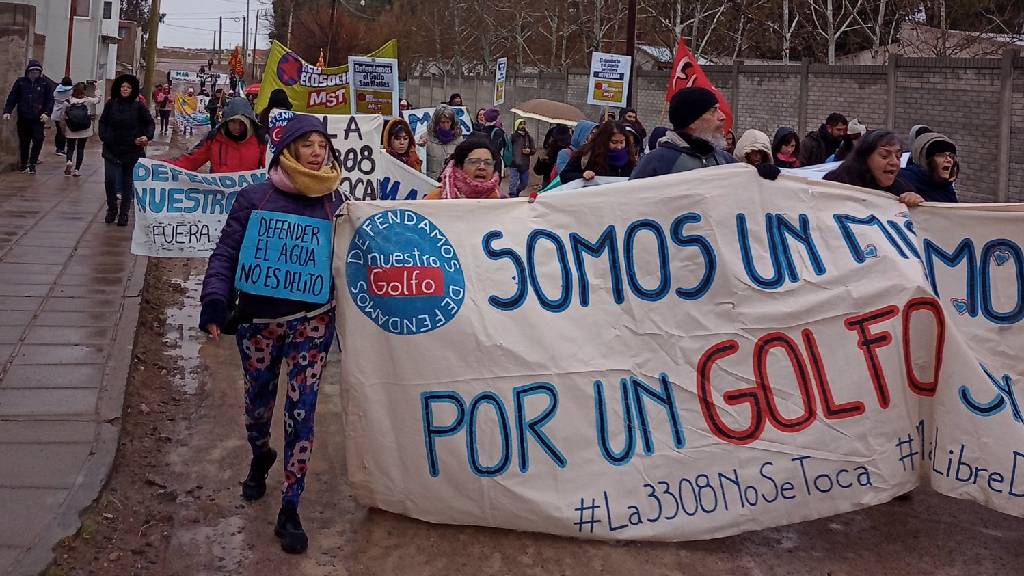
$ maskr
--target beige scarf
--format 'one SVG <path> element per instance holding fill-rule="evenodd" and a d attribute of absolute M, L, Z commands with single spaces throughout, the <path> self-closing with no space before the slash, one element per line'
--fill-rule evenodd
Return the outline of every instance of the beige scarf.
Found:
<path fill-rule="evenodd" d="M 286 148 L 281 154 L 279 160 L 279 165 L 270 170 L 271 181 L 279 188 L 287 192 L 314 198 L 322 197 L 335 191 L 340 183 L 341 177 L 340 169 L 336 163 L 332 161 L 319 171 L 310 170 L 293 158 Z"/>

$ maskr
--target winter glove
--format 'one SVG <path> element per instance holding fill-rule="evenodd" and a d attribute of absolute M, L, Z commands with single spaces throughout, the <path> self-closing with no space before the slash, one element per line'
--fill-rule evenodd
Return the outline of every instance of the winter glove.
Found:
<path fill-rule="evenodd" d="M 224 300 L 216 298 L 203 301 L 200 316 L 199 327 L 203 332 L 210 333 L 208 327 L 212 324 L 222 330 L 227 320 L 227 306 Z"/>
<path fill-rule="evenodd" d="M 11 114 L 7 113 L 6 113 L 4 114 L 3 115 L 3 120 L 10 120 L 11 118 Z"/>
<path fill-rule="evenodd" d="M 758 175 L 764 179 L 772 181 L 776 180 L 781 173 L 781 170 L 773 164 L 758 164 L 756 168 Z"/>

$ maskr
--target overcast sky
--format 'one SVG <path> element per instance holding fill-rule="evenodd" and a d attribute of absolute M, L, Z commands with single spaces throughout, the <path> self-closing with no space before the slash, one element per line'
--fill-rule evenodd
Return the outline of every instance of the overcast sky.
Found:
<path fill-rule="evenodd" d="M 175 46 L 201 48 L 212 48 L 215 32 L 218 27 L 218 17 L 224 17 L 223 28 L 223 44 L 225 49 L 241 44 L 242 32 L 241 16 L 245 14 L 246 0 L 161 0 L 161 11 L 167 14 L 164 23 L 160 28 L 158 45 L 163 46 Z M 250 0 L 251 19 L 255 21 L 256 11 L 269 8 L 271 0 Z M 266 48 L 270 45 L 265 32 L 262 28 L 259 32 L 257 47 Z M 249 27 L 251 36 L 256 22 L 250 22 Z M 228 19 L 239 17 L 238 22 Z"/>

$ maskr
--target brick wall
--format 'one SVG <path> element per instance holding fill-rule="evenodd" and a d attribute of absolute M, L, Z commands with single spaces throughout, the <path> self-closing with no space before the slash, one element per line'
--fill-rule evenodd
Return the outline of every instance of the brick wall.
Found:
<path fill-rule="evenodd" d="M 994 68 L 952 68 L 900 67 L 896 92 L 896 130 L 906 138 L 912 125 L 924 124 L 952 138 L 958 147 L 958 155 L 963 171 L 957 184 L 960 198 L 965 201 L 992 201 L 997 187 L 997 173 L 995 163 L 998 153 L 998 111 L 1000 100 L 1000 79 L 999 60 L 993 60 Z M 1024 190 L 1018 189 L 1017 195 L 1024 194 Z"/>
<path fill-rule="evenodd" d="M 952 138 L 958 145 L 962 170 L 957 186 L 963 201 L 995 201 L 998 182 L 999 126 L 1004 121 L 1011 124 L 1010 143 L 1009 200 L 1024 201 L 1024 58 L 1014 60 L 1010 118 L 1000 119 L 1001 76 L 1000 59 L 942 59 L 902 58 L 896 62 L 894 102 L 890 105 L 889 66 L 811 65 L 769 66 L 763 65 L 705 66 L 706 74 L 732 103 L 736 118 L 735 131 L 738 136 L 746 129 L 759 129 L 771 137 L 779 126 L 798 127 L 801 134 L 817 128 L 829 113 L 838 112 L 861 121 L 871 129 L 887 127 L 890 113 L 894 119 L 892 128 L 904 138 L 913 124 L 926 124 Z M 509 77 L 503 114 L 520 102 L 541 97 L 572 103 L 596 121 L 601 108 L 586 105 L 587 71 L 576 70 L 535 76 Z M 490 105 L 493 77 L 454 79 L 411 78 L 405 87 L 415 107 L 432 106 L 456 91 L 462 93 L 471 111 Z M 667 72 L 638 71 L 634 84 L 634 104 L 647 129 L 668 124 L 664 95 Z M 530 129 L 542 135 L 547 128 L 546 123 L 531 123 Z M 798 126 L 802 112 L 807 117 L 803 127 Z M 806 82 L 805 101 L 800 87 Z"/>
<path fill-rule="evenodd" d="M 1011 121 L 1010 171 L 1009 172 L 1009 201 L 1014 202 L 1024 202 L 1024 69 L 1024 59 L 1018 59 L 1014 80 Z"/>

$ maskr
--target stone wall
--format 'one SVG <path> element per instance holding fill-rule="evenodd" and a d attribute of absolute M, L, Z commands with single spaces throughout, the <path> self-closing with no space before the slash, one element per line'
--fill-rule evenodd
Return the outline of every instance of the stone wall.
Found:
<path fill-rule="evenodd" d="M 734 109 L 736 135 L 751 127 L 772 135 L 779 126 L 795 126 L 802 134 L 815 129 L 830 112 L 840 112 L 852 119 L 857 118 L 870 129 L 890 127 L 904 137 L 914 124 L 926 124 L 952 138 L 958 144 L 962 169 L 958 187 L 963 201 L 1024 201 L 1024 58 L 998 59 L 897 58 L 885 66 L 822 65 L 805 62 L 786 66 L 760 65 L 707 66 L 704 71 L 730 101 Z M 509 74 L 503 113 L 529 99 L 542 97 L 572 103 L 596 121 L 601 109 L 583 104 L 586 100 L 587 72 L 575 70 L 522 77 Z M 460 78 L 409 78 L 405 90 L 414 107 L 429 107 L 447 99 L 451 92 L 461 92 L 470 110 L 491 105 L 493 77 Z M 634 104 L 648 129 L 668 123 L 664 97 L 668 73 L 661 71 L 638 71 L 634 84 Z M 540 122 L 529 124 L 531 130 L 542 134 L 548 127 Z M 1000 126 L 1010 125 L 1008 138 L 1000 136 Z"/>
<path fill-rule="evenodd" d="M 5 100 L 12 84 L 19 77 L 24 75 L 24 64 L 30 56 L 37 41 L 35 30 L 36 7 L 29 5 L 0 2 L 0 49 L 9 65 L 0 67 L 0 97 Z M 17 166 L 18 160 L 18 141 L 14 118 L 10 121 L 0 123 L 0 171 L 6 171 Z M 42 53 L 40 48 L 37 54 Z"/>

